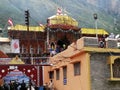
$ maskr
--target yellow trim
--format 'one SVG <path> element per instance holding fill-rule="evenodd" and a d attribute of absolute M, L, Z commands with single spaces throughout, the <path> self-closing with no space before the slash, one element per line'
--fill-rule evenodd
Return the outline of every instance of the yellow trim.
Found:
<path fill-rule="evenodd" d="M 45 28 L 45 26 L 29 26 L 29 31 L 34 31 L 38 32 L 39 31 L 43 32 Z M 16 30 L 23 31 L 27 31 L 27 26 L 21 25 L 17 25 L 12 27 L 8 30 Z"/>
<path fill-rule="evenodd" d="M 110 52 L 116 53 L 120 53 L 120 49 L 116 49 L 112 48 L 114 49 L 110 48 L 99 48 L 89 47 L 85 47 L 82 49 L 80 50 L 82 51 L 95 52 L 107 53 L 107 52 L 111 53 Z"/>
<path fill-rule="evenodd" d="M 114 78 L 113 75 L 113 67 L 114 61 L 118 58 L 120 58 L 120 56 L 110 56 L 108 59 L 108 64 L 110 64 L 110 79 L 108 80 L 113 81 L 120 81 L 120 78 Z"/>
<path fill-rule="evenodd" d="M 81 28 L 81 33 L 84 34 L 97 34 L 95 33 L 103 35 L 109 35 L 109 34 L 106 30 L 102 29 L 97 29 L 97 31 L 96 33 L 96 29 L 92 28 Z"/>
<path fill-rule="evenodd" d="M 96 52 L 101 53 L 112 53 L 110 52 L 115 53 L 120 53 L 120 49 L 116 49 L 112 48 L 114 49 L 110 48 L 105 48 L 91 47 L 85 47 L 81 48 L 79 51 L 79 49 L 73 52 L 75 53 L 68 57 L 72 58 L 75 57 L 75 56 L 81 54 L 79 53 L 88 52 L 94 52 L 98 53 Z"/>
<path fill-rule="evenodd" d="M 111 76 L 109 77 L 113 78 L 113 68 L 111 63 L 110 66 L 110 72 Z"/>
<path fill-rule="evenodd" d="M 108 60 L 108 64 L 114 64 L 114 61 L 118 58 L 120 58 L 120 56 L 110 56 Z"/>
<path fill-rule="evenodd" d="M 89 90 L 91 90 L 91 78 L 90 69 L 91 71 L 90 66 L 90 54 L 89 53 L 85 54 L 87 55 L 88 63 L 87 62 L 88 67 L 88 71 L 89 75 L 88 73 L 89 85 Z"/>
<path fill-rule="evenodd" d="M 111 81 L 120 81 L 120 78 L 114 78 L 111 77 L 111 78 L 107 80 Z"/>

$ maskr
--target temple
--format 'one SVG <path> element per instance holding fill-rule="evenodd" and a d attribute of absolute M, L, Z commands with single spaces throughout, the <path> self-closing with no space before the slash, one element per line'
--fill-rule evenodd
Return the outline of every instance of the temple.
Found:
<path fill-rule="evenodd" d="M 47 22 L 45 25 L 35 26 L 29 26 L 29 27 L 22 25 L 16 25 L 9 28 L 8 33 L 9 38 L 1 38 L 0 41 L 0 71 L 0 75 L 0 79 L 2 80 L 8 75 L 12 75 L 10 74 L 14 72 L 23 74 L 24 73 L 27 77 L 26 83 L 28 83 L 29 78 L 37 87 L 39 87 L 43 90 L 44 87 L 47 88 L 49 87 L 43 85 L 48 83 L 52 80 L 54 84 L 54 90 L 73 90 L 77 88 L 79 90 L 119 90 L 120 86 L 120 70 L 119 72 L 120 64 L 120 50 L 118 47 L 118 41 L 112 34 L 111 37 L 107 31 L 103 29 L 85 28 L 80 28 L 78 25 L 78 21 L 73 18 L 65 14 L 58 14 L 48 17 L 46 21 Z"/>

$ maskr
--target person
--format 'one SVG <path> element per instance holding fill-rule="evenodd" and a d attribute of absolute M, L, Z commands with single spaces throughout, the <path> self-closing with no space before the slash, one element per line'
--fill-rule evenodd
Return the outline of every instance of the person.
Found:
<path fill-rule="evenodd" d="M 53 82 L 54 81 L 50 80 L 48 86 L 49 90 L 54 90 L 53 86 Z"/>
<path fill-rule="evenodd" d="M 44 86 L 44 90 L 48 90 L 48 83 L 47 82 L 42 86 Z"/>
<path fill-rule="evenodd" d="M 31 84 L 31 89 L 30 88 L 29 86 L 27 89 L 28 90 L 36 90 L 35 89 Z"/>
<path fill-rule="evenodd" d="M 21 85 L 20 90 L 27 90 L 26 85 L 23 79 Z"/>
<path fill-rule="evenodd" d="M 105 43 L 104 42 L 101 38 L 99 42 L 99 47 L 104 48 Z"/>
<path fill-rule="evenodd" d="M 11 90 L 15 90 L 14 84 L 13 81 L 10 80 L 10 85 L 9 83 L 10 89 Z"/>
<path fill-rule="evenodd" d="M 109 36 L 109 38 L 113 38 L 114 39 L 115 37 L 114 33 L 111 33 Z"/>
<path fill-rule="evenodd" d="M 29 84 L 27 90 L 35 90 L 35 89 L 31 81 L 32 80 L 29 80 Z"/>
<path fill-rule="evenodd" d="M 10 90 L 9 84 L 4 81 L 4 85 L 3 86 L 5 90 Z"/>

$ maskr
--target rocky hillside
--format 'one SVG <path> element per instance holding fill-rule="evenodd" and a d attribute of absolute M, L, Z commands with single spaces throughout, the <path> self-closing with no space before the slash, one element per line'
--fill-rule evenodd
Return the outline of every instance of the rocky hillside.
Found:
<path fill-rule="evenodd" d="M 46 23 L 46 19 L 51 16 L 55 14 L 58 7 L 62 7 L 64 9 L 64 13 L 67 14 L 72 17 L 76 19 L 79 23 L 79 27 L 86 27 L 93 28 L 95 27 L 94 22 L 93 14 L 96 13 L 97 13 L 98 17 L 98 28 L 103 28 L 107 30 L 109 32 L 119 33 L 120 27 L 120 0 L 0 0 L 1 4 L 0 2 L 0 27 L 4 28 L 6 25 L 8 18 L 11 17 L 15 25 L 16 24 L 23 24 L 23 26 L 25 22 L 24 19 L 25 18 L 24 11 L 28 9 L 29 9 L 30 13 L 30 24 L 33 25 L 39 25 L 39 23 L 43 23 L 44 24 Z"/>

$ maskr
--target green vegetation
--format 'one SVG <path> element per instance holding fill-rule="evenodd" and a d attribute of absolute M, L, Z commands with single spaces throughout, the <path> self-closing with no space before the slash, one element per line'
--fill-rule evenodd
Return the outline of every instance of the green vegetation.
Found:
<path fill-rule="evenodd" d="M 15 26 L 15 24 L 20 24 L 24 25 L 25 23 L 24 19 L 25 19 L 24 11 L 28 9 L 30 13 L 30 25 L 39 25 L 39 23 L 46 24 L 46 22 L 47 18 L 55 14 L 56 14 L 57 7 L 62 7 L 65 9 L 64 13 L 67 14 L 72 17 L 76 19 L 79 23 L 79 27 L 83 27 L 94 28 L 95 26 L 95 21 L 92 14 L 97 13 L 98 17 L 98 28 L 103 28 L 109 32 L 111 32 L 115 33 L 115 34 L 120 32 L 120 22 L 117 21 L 120 21 L 120 15 L 116 14 L 114 14 L 113 10 L 111 11 L 104 10 L 105 7 L 103 6 L 97 7 L 96 5 L 89 3 L 85 0 L 64 0 L 60 1 L 56 0 L 0 0 L 1 4 L 0 2 L 0 26 L 1 28 L 5 28 L 5 26 L 9 17 L 11 17 Z M 117 22 L 116 26 L 114 23 L 114 18 L 116 18 Z M 104 0 L 102 0 L 103 2 L 104 4 Z M 104 7 L 102 8 L 100 7 Z"/>

